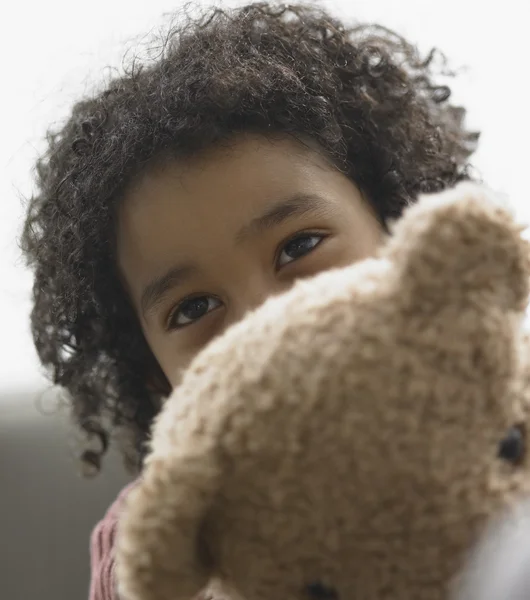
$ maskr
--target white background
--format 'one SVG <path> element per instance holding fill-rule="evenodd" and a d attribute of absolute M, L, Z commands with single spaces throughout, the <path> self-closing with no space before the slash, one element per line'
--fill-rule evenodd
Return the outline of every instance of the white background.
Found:
<path fill-rule="evenodd" d="M 107 66 L 120 68 L 122 56 L 146 35 L 164 27 L 164 13 L 175 10 L 180 4 L 163 0 L 136 1 L 114 0 L 93 0 L 89 3 L 32 0 L 5 3 L 0 13 L 1 94 L 0 169 L 0 399 L 15 391 L 40 389 L 46 385 L 33 350 L 29 329 L 31 274 L 25 269 L 16 244 L 23 213 L 23 199 L 33 192 L 32 170 L 35 159 L 44 148 L 43 139 L 47 128 L 65 118 L 71 105 L 109 73 Z M 345 20 L 374 21 L 388 26 L 405 35 L 426 53 L 433 45 L 444 51 L 454 68 L 467 68 L 452 85 L 455 91 L 454 99 L 469 108 L 468 125 L 482 131 L 481 145 L 474 162 L 489 185 L 508 193 L 521 219 L 530 223 L 530 212 L 525 181 L 529 168 L 528 144 L 530 139 L 529 38 L 526 0 L 518 0 L 490 3 L 480 0 L 337 0 L 323 3 Z"/>

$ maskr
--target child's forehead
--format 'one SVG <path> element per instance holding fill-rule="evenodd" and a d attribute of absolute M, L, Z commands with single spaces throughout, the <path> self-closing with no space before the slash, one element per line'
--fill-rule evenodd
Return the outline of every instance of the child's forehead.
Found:
<path fill-rule="evenodd" d="M 287 140 L 277 143 L 258 140 L 244 140 L 239 147 L 231 148 L 224 154 L 222 148 L 210 152 L 209 156 L 183 162 L 175 159 L 146 174 L 131 188 L 120 206 L 117 231 L 119 260 L 122 266 L 135 264 L 135 270 L 146 274 L 144 278 L 168 267 L 177 260 L 186 260 L 209 253 L 208 248 L 216 248 L 210 253 L 232 252 L 238 239 L 265 239 L 266 233 L 258 235 L 240 235 L 240 231 L 249 231 L 249 225 L 264 219 L 277 224 L 282 222 L 281 212 L 308 216 L 299 225 L 315 226 L 316 217 L 344 211 L 343 203 L 348 205 L 347 212 L 356 211 L 361 203 L 360 192 L 353 182 L 340 172 L 327 166 L 325 159 L 307 158 L 293 141 Z M 251 227 L 253 232 L 266 231 L 265 227 Z"/>
<path fill-rule="evenodd" d="M 330 166 L 324 151 L 314 140 L 307 137 L 296 137 L 283 134 L 268 135 L 250 132 L 240 132 L 226 139 L 220 140 L 205 147 L 199 151 L 183 155 L 168 150 L 158 153 L 143 170 L 138 172 L 137 176 L 133 181 L 141 181 L 149 176 L 166 174 L 171 171 L 183 175 L 189 173 L 196 174 L 201 171 L 218 169 L 222 170 L 231 165 L 249 165 L 257 158 L 270 162 L 279 161 L 290 162 L 309 163 L 315 166 Z"/>
<path fill-rule="evenodd" d="M 290 138 L 270 139 L 259 136 L 241 136 L 230 142 L 214 146 L 195 156 L 183 158 L 168 156 L 138 174 L 128 187 L 121 206 L 138 211 L 152 211 L 154 203 L 174 205 L 177 199 L 181 202 L 206 203 L 223 202 L 227 210 L 241 198 L 246 197 L 246 204 L 253 204 L 252 200 L 260 204 L 264 201 L 274 201 L 278 197 L 314 184 L 324 173 L 332 171 L 326 158 L 320 155 L 313 149 Z"/>

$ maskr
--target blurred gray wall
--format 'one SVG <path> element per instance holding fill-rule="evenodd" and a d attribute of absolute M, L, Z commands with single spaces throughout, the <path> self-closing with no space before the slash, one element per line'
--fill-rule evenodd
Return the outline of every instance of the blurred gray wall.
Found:
<path fill-rule="evenodd" d="M 88 596 L 89 574 L 89 537 L 94 524 L 100 519 L 119 491 L 130 479 L 115 456 L 110 457 L 104 464 L 102 473 L 93 479 L 83 479 L 79 474 L 72 451 L 75 440 L 66 416 L 62 414 L 43 414 L 38 407 L 38 392 L 20 393 L 0 394 L 0 599 L 5 600 L 86 600 Z"/>

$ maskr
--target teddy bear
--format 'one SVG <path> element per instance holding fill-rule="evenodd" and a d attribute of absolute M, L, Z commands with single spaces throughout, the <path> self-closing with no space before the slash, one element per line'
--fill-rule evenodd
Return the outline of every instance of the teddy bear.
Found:
<path fill-rule="evenodd" d="M 494 519 L 515 511 L 530 490 L 527 431 L 530 417 L 530 346 L 523 322 L 529 294 L 530 248 L 522 227 L 493 190 L 467 181 L 437 194 L 422 195 L 393 226 L 377 256 L 296 282 L 289 291 L 269 299 L 213 341 L 192 361 L 153 424 L 149 452 L 139 485 L 132 491 L 119 527 L 116 559 L 119 596 L 127 600 L 190 600 L 209 586 L 222 598 L 252 600 L 444 600 L 457 593 L 470 553 Z"/>

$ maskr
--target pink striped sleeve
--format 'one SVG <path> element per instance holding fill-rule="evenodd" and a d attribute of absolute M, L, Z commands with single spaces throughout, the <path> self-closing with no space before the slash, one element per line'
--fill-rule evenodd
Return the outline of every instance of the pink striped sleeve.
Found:
<path fill-rule="evenodd" d="M 89 600 L 119 600 L 115 591 L 114 572 L 114 544 L 118 521 L 127 494 L 137 482 L 133 482 L 123 490 L 107 512 L 103 519 L 97 524 L 92 533 L 90 547 L 91 573 Z"/>

